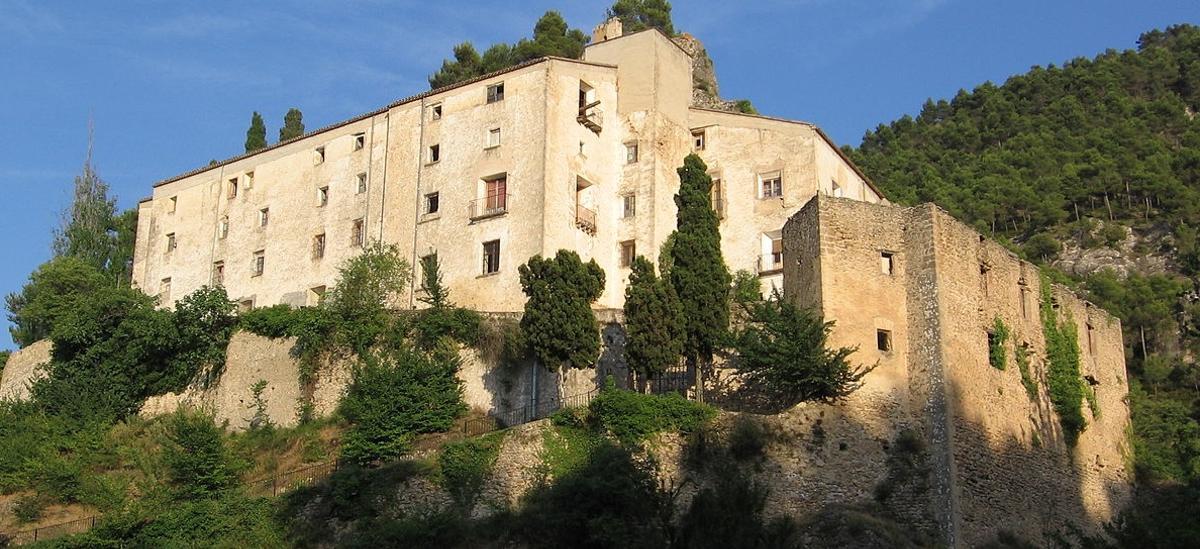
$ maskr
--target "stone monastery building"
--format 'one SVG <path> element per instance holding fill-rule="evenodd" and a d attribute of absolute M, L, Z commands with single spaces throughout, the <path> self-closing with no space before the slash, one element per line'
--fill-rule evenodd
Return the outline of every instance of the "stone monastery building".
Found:
<path fill-rule="evenodd" d="M 692 151 L 705 160 L 714 180 L 713 201 L 721 221 L 723 254 L 730 268 L 760 273 L 766 289 L 782 285 L 782 229 L 787 219 L 818 193 L 880 203 L 883 196 L 817 127 L 806 123 L 693 107 L 692 57 L 656 29 L 622 36 L 615 20 L 599 27 L 581 59 L 543 58 L 465 82 L 403 99 L 376 111 L 310 133 L 305 136 L 159 182 L 149 198 L 140 203 L 133 283 L 168 304 L 207 284 L 222 284 L 243 307 L 314 304 L 335 281 L 339 264 L 373 241 L 397 245 L 414 266 L 424 255 L 437 253 L 445 280 L 457 304 L 483 311 L 521 311 L 525 302 L 516 268 L 537 253 L 549 257 L 566 248 L 595 261 L 606 271 L 606 286 L 596 308 L 621 308 L 630 261 L 638 253 L 654 260 L 676 222 L 677 169 Z"/>

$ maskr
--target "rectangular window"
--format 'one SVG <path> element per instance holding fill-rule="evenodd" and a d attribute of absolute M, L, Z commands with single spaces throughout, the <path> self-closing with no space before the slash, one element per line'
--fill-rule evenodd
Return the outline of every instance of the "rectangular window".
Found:
<path fill-rule="evenodd" d="M 442 117 L 442 107 L 443 109 L 441 102 L 430 106 L 429 112 L 430 110 L 430 120 L 440 120 Z"/>
<path fill-rule="evenodd" d="M 437 144 L 429 146 L 428 151 L 428 163 L 431 164 L 436 163 L 440 161 L 440 145 Z"/>
<path fill-rule="evenodd" d="M 242 300 L 238 303 L 238 311 L 243 313 L 252 310 L 254 307 L 254 298 Z"/>
<path fill-rule="evenodd" d="M 487 148 L 491 148 L 498 147 L 501 143 L 501 128 L 494 128 L 489 130 L 487 138 Z"/>
<path fill-rule="evenodd" d="M 842 187 L 838 184 L 836 180 L 832 180 L 831 183 L 831 192 L 834 197 L 843 197 L 844 192 Z"/>
<path fill-rule="evenodd" d="M 781 269 L 783 265 L 783 258 L 782 237 L 773 237 L 771 241 L 771 262 L 774 269 Z"/>
<path fill-rule="evenodd" d="M 161 280 L 160 287 L 159 300 L 160 304 L 165 304 L 170 302 L 171 296 L 171 289 L 172 281 L 169 277 Z"/>
<path fill-rule="evenodd" d="M 881 252 L 880 259 L 881 257 L 881 273 L 888 275 L 892 275 L 894 272 L 894 254 L 890 252 Z"/>
<path fill-rule="evenodd" d="M 636 214 L 636 195 L 631 194 L 623 196 L 623 218 L 633 218 Z"/>
<path fill-rule="evenodd" d="M 890 330 L 877 329 L 877 349 L 882 352 L 892 352 L 892 335 Z"/>
<path fill-rule="evenodd" d="M 632 164 L 638 162 L 638 143 L 634 142 L 625 144 L 626 154 L 626 164 Z"/>
<path fill-rule="evenodd" d="M 723 219 L 725 216 L 725 206 L 723 189 L 722 184 L 722 180 L 718 178 L 712 178 L 712 186 L 711 197 L 713 208 L 717 215 L 718 219 Z"/>
<path fill-rule="evenodd" d="M 636 246 L 634 240 L 620 242 L 620 266 L 623 268 L 627 268 L 631 267 L 636 256 Z"/>
<path fill-rule="evenodd" d="M 307 293 L 306 300 L 306 305 L 312 307 L 319 306 L 322 302 L 326 293 L 326 286 L 322 285 L 310 288 Z"/>
<path fill-rule="evenodd" d="M 440 205 L 440 194 L 437 192 L 425 194 L 425 214 L 431 214 L 438 213 Z"/>
<path fill-rule="evenodd" d="M 314 165 L 321 164 L 325 161 L 325 146 L 315 148 L 314 161 Z"/>
<path fill-rule="evenodd" d="M 213 284 L 219 286 L 223 285 L 224 281 L 224 261 L 218 261 L 213 264 L 213 269 L 212 278 Z"/>
<path fill-rule="evenodd" d="M 365 133 L 356 133 L 354 135 L 353 150 L 356 151 L 362 150 L 365 146 Z"/>
<path fill-rule="evenodd" d="M 252 275 L 256 277 L 263 275 L 265 268 L 265 251 L 263 250 L 253 252 Z"/>
<path fill-rule="evenodd" d="M 166 235 L 166 250 L 168 253 L 174 251 L 177 247 L 177 241 L 175 233 L 170 233 Z"/>
<path fill-rule="evenodd" d="M 507 210 L 507 179 L 506 174 L 485 180 L 485 209 L 489 212 Z"/>
<path fill-rule="evenodd" d="M 236 198 L 238 195 L 238 180 L 236 177 L 228 180 L 228 188 L 227 197 L 230 199 Z"/>
<path fill-rule="evenodd" d="M 175 213 L 177 209 L 177 205 L 178 201 L 177 197 L 171 197 L 168 202 L 167 209 L 168 213 Z"/>
<path fill-rule="evenodd" d="M 317 194 L 318 203 L 318 207 L 323 207 L 328 204 L 329 196 L 329 188 L 326 186 L 318 189 Z"/>
<path fill-rule="evenodd" d="M 353 221 L 352 226 L 351 245 L 360 247 L 363 246 L 365 234 L 364 233 L 364 220 L 360 218 Z"/>
<path fill-rule="evenodd" d="M 363 173 L 359 173 L 356 177 L 356 190 L 357 194 L 362 194 L 367 192 L 367 175 L 364 171 Z"/>
<path fill-rule="evenodd" d="M 501 101 L 504 99 L 504 86 L 503 82 L 487 86 L 487 103 L 493 103 Z"/>
<path fill-rule="evenodd" d="M 769 198 L 777 198 L 782 197 L 782 178 L 780 172 L 774 172 L 760 176 L 761 186 L 760 198 L 766 199 Z"/>
<path fill-rule="evenodd" d="M 483 243 L 483 275 L 491 274 L 499 272 L 500 268 L 500 240 L 494 240 Z"/>
<path fill-rule="evenodd" d="M 245 187 L 248 190 L 253 187 L 254 179 L 254 172 L 247 172 L 244 177 Z"/>
<path fill-rule="evenodd" d="M 312 259 L 322 259 L 325 253 L 326 235 L 322 233 L 314 236 L 312 244 Z"/>
<path fill-rule="evenodd" d="M 223 217 L 220 221 L 218 227 L 218 238 L 223 240 L 228 236 L 229 228 L 229 221 L 227 217 Z"/>
<path fill-rule="evenodd" d="M 705 137 L 705 130 L 692 131 L 693 149 L 697 151 L 704 150 L 706 142 Z"/>
<path fill-rule="evenodd" d="M 266 227 L 269 222 L 269 208 L 264 208 L 259 211 L 258 219 L 259 217 L 259 227 Z"/>

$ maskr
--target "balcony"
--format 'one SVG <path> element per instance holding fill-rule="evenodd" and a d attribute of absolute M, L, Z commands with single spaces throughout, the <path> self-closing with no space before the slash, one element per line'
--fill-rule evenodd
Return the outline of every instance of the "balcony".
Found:
<path fill-rule="evenodd" d="M 782 252 L 774 252 L 776 253 L 764 254 L 758 258 L 757 269 L 759 275 L 769 275 L 781 273 L 783 269 L 783 256 Z"/>
<path fill-rule="evenodd" d="M 593 101 L 595 102 L 580 106 L 577 117 L 577 122 L 583 125 L 595 133 L 599 134 L 602 128 L 603 111 L 599 108 L 600 101 Z"/>
<path fill-rule="evenodd" d="M 506 214 L 508 210 L 508 206 L 510 195 L 504 194 L 499 195 L 494 195 L 470 201 L 469 216 L 472 222 L 477 221 Z"/>
<path fill-rule="evenodd" d="M 575 223 L 578 228 L 591 235 L 595 235 L 596 231 L 596 212 L 585 207 L 577 204 L 575 214 Z"/>

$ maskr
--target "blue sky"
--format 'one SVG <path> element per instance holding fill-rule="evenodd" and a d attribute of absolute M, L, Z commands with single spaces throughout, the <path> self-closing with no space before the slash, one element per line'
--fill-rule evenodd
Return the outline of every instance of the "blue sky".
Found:
<path fill-rule="evenodd" d="M 464 39 L 483 45 L 528 36 L 536 19 L 547 9 L 559 9 L 571 24 L 589 32 L 611 0 L 498 2 L 357 0 L 353 1 L 192 2 L 0 0 L 0 190 L 0 234 L 4 234 L 4 261 L 0 261 L 0 294 L 19 290 L 30 271 L 49 257 L 50 239 L 86 151 L 88 117 L 95 120 L 95 165 L 126 209 L 148 194 L 153 182 L 241 152 L 251 111 L 263 112 L 272 141 L 288 107 L 302 108 L 309 129 L 357 115 L 427 88 L 426 76 Z M 751 99 L 763 114 L 816 122 L 840 143 L 857 144 L 866 130 L 907 113 L 916 114 L 925 98 L 951 97 L 956 91 L 1043 65 L 1113 49 L 1133 48 L 1140 32 L 1176 23 L 1198 23 L 1200 8 L 1194 0 L 1161 1 L 771 0 L 756 2 L 674 1 L 676 27 L 700 37 L 714 60 L 724 97 Z M 0 348 L 12 347 L 6 330 L 2 330 Z"/>

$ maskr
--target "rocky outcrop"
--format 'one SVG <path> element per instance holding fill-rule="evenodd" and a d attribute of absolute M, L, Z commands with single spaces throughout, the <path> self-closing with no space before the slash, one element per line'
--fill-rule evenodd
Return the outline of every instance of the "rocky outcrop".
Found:
<path fill-rule="evenodd" d="M 1065 240 L 1062 250 L 1051 264 L 1062 271 L 1078 276 L 1085 276 L 1109 269 L 1123 279 L 1133 273 L 1144 275 L 1159 274 L 1178 271 L 1171 259 L 1174 255 L 1174 240 L 1169 230 L 1161 227 L 1146 229 L 1133 229 L 1112 222 L 1112 229 L 1107 231 L 1104 222 L 1097 222 L 1096 226 L 1085 232 L 1080 232 Z M 1118 234 L 1123 231 L 1123 237 L 1106 239 L 1103 235 L 1107 233 Z"/>
<path fill-rule="evenodd" d="M 693 85 L 692 100 L 692 106 L 731 111 L 739 111 L 737 101 L 724 100 L 720 96 L 718 83 L 713 62 L 709 56 L 702 42 L 691 34 L 683 33 L 671 38 L 675 43 L 688 53 L 692 60 Z"/>
<path fill-rule="evenodd" d="M 12 353 L 0 374 L 0 400 L 23 400 L 29 397 L 29 387 L 31 383 L 43 374 L 41 367 L 50 362 L 52 347 L 52 343 L 48 340 L 42 340 Z"/>

